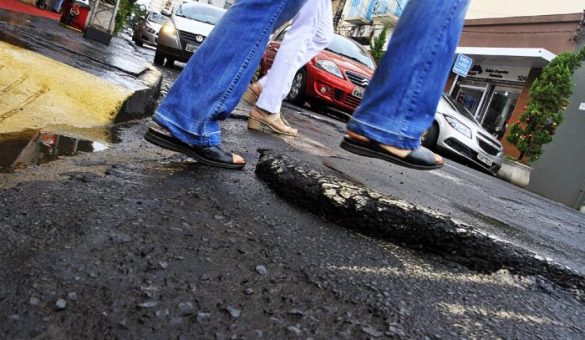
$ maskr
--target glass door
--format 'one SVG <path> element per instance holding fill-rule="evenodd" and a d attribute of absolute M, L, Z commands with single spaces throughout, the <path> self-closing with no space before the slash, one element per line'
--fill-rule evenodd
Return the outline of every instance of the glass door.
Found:
<path fill-rule="evenodd" d="M 477 117 L 484 101 L 485 96 L 488 85 L 484 87 L 461 84 L 457 93 L 454 99 L 461 104 L 469 110 L 473 114 Z"/>
<path fill-rule="evenodd" d="M 485 113 L 481 122 L 483 127 L 494 136 L 499 139 L 503 137 L 506 131 L 508 122 L 510 120 L 511 116 L 514 111 L 520 95 L 520 90 L 513 88 L 496 87 L 491 97 Z"/>

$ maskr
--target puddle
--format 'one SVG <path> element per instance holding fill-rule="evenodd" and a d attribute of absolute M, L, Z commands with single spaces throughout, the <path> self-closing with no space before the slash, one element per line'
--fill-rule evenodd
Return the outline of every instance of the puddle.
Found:
<path fill-rule="evenodd" d="M 108 149 L 112 143 L 119 142 L 116 135 L 113 130 L 99 129 L 99 131 L 93 130 L 84 131 L 86 136 L 101 136 L 94 141 L 87 139 L 83 139 L 84 133 L 71 134 L 68 136 L 62 133 L 30 130 L 16 133 L 12 133 L 0 134 L 0 172 L 7 173 L 33 165 L 41 165 L 58 159 L 62 157 L 72 156 L 82 153 L 99 152 Z"/>

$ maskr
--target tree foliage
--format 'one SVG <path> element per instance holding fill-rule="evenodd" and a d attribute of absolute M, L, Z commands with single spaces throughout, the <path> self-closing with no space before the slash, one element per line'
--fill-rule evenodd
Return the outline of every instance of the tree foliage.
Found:
<path fill-rule="evenodd" d="M 391 25 L 387 22 L 378 36 L 374 38 L 371 50 L 371 53 L 376 62 L 379 63 L 381 60 L 384 54 L 385 53 L 384 48 L 386 41 L 387 31 Z"/>
<path fill-rule="evenodd" d="M 563 53 L 557 56 L 551 63 L 544 67 L 540 76 L 533 83 L 530 90 L 528 103 L 518 122 L 513 123 L 508 134 L 507 141 L 514 145 L 520 152 L 518 160 L 523 161 L 527 158 L 529 163 L 538 160 L 542 153 L 543 146 L 551 142 L 558 126 L 563 122 L 563 114 L 566 109 L 574 87 L 572 80 L 574 72 L 585 58 L 585 47 L 578 53 Z"/>

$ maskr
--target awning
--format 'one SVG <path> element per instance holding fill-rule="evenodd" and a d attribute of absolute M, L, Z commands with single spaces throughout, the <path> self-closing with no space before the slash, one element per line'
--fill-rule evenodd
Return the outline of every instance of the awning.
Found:
<path fill-rule="evenodd" d="M 552 61 L 556 56 L 555 54 L 543 48 L 497 48 L 475 47 L 458 47 L 456 51 L 457 54 L 463 54 L 473 58 L 475 64 L 479 64 L 511 66 L 536 67 L 540 68 L 543 67 Z"/>

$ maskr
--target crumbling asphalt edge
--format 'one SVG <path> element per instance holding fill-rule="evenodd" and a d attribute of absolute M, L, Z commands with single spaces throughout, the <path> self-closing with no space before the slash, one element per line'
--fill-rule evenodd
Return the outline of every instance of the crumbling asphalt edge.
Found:
<path fill-rule="evenodd" d="M 478 229 L 472 226 L 426 208 L 384 195 L 364 187 L 352 184 L 325 173 L 316 167 L 268 150 L 260 150 L 260 159 L 256 168 L 256 175 L 281 197 L 294 204 L 324 217 L 337 224 L 367 235 L 438 254 L 475 270 L 486 272 L 494 272 L 501 269 L 507 269 L 518 274 L 529 275 L 539 275 L 555 283 L 572 291 L 579 300 L 585 301 L 585 276 L 577 271 Z"/>

